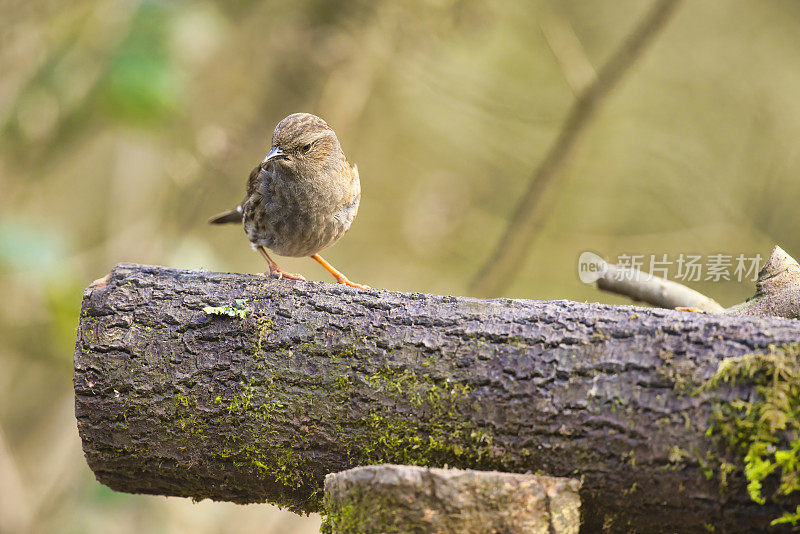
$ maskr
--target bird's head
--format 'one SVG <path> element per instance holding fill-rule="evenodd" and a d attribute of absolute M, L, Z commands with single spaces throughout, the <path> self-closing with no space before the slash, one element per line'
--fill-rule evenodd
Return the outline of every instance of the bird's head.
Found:
<path fill-rule="evenodd" d="M 334 132 L 324 120 L 317 116 L 307 113 L 296 113 L 288 116 L 278 123 L 273 133 L 271 149 L 260 165 L 264 168 L 271 164 L 276 168 L 288 171 L 287 175 L 299 178 L 306 177 L 312 179 L 329 168 L 335 168 L 343 154 L 338 140 Z"/>

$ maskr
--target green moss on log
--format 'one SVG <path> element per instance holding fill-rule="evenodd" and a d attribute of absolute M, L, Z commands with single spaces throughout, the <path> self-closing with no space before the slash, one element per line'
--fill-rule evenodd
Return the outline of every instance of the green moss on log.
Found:
<path fill-rule="evenodd" d="M 759 352 L 723 360 L 714 375 L 701 389 L 708 390 L 723 387 L 733 388 L 738 384 L 752 385 L 756 395 L 751 399 L 740 398 L 715 405 L 715 422 L 706 435 L 721 437 L 737 455 L 748 482 L 747 489 L 752 500 L 762 505 L 771 499 L 778 504 L 785 504 L 800 491 L 800 345 L 770 346 L 766 352 Z M 795 526 L 800 520 L 800 505 L 793 511 L 787 511 L 771 524 L 790 523 Z M 723 459 L 718 465 L 721 487 L 725 487 L 728 476 L 736 467 Z M 765 495 L 764 485 L 772 481 L 770 495 Z"/>

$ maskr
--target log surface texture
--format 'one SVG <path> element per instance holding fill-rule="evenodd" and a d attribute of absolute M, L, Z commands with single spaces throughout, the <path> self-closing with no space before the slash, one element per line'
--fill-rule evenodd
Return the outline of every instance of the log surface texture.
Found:
<path fill-rule="evenodd" d="M 696 314 L 655 309 L 558 301 L 486 300 L 356 289 L 330 284 L 272 280 L 258 275 L 227 274 L 120 264 L 106 280 L 87 289 L 83 301 L 74 361 L 77 422 L 87 460 L 99 481 L 118 491 L 206 498 L 244 503 L 269 501 L 304 513 L 321 509 L 325 475 L 361 465 L 387 463 L 454 467 L 582 478 L 582 531 L 702 532 L 711 527 L 730 533 L 761 530 L 780 511 L 749 501 L 740 471 L 729 475 L 726 486 L 704 475 L 705 459 L 722 457 L 727 451 L 705 432 L 711 423 L 713 404 L 733 392 L 691 394 L 716 370 L 720 359 L 800 341 L 800 325 L 797 321 Z M 233 316 L 206 313 L 203 308 L 227 306 Z M 248 299 L 238 308 L 234 299 Z"/>

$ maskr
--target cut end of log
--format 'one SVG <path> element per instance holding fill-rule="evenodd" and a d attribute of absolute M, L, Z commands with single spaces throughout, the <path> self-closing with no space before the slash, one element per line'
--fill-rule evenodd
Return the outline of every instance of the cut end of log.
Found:
<path fill-rule="evenodd" d="M 736 315 L 765 316 L 774 316 L 792 319 L 800 319 L 800 266 L 797 261 L 777 245 L 757 277 L 755 295 L 745 302 L 729 308 L 726 313 Z"/>
<path fill-rule="evenodd" d="M 105 288 L 108 284 L 111 278 L 111 272 L 103 277 L 95 280 L 88 286 L 87 290 L 91 291 L 97 289 L 101 289 Z"/>
<path fill-rule="evenodd" d="M 327 475 L 325 480 L 326 530 L 334 534 L 396 532 L 449 532 L 470 533 L 487 532 L 578 533 L 580 524 L 580 482 L 576 479 L 485 471 L 430 468 L 387 464 L 361 467 Z"/>
<path fill-rule="evenodd" d="M 775 293 L 788 288 L 800 285 L 800 266 L 797 261 L 788 254 L 781 247 L 776 246 L 773 250 L 765 265 L 759 273 L 756 285 L 758 293 Z"/>

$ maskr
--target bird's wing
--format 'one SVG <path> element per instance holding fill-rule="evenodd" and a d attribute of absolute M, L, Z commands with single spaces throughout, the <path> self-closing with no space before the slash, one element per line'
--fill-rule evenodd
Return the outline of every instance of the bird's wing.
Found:
<path fill-rule="evenodd" d="M 247 191 L 247 198 L 258 193 L 259 193 L 259 186 L 262 182 L 266 186 L 268 186 L 271 179 L 271 174 L 266 170 L 261 167 L 261 165 L 257 165 L 251 172 L 248 180 Z M 262 191 L 267 189 L 265 187 Z"/>
<path fill-rule="evenodd" d="M 237 223 L 242 222 L 243 216 L 243 208 L 245 201 L 243 201 L 233 209 L 221 213 L 214 216 L 209 219 L 209 223 L 214 224 Z M 247 193 L 245 200 L 250 197 L 259 190 L 258 186 L 261 180 L 261 173 L 266 174 L 266 180 L 269 181 L 269 174 L 258 165 L 252 170 L 249 177 L 247 187 Z"/>

